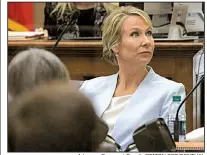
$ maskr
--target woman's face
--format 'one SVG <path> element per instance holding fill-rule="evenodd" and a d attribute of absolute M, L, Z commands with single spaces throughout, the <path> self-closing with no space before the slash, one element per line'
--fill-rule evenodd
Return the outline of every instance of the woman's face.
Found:
<path fill-rule="evenodd" d="M 117 59 L 119 64 L 122 63 L 127 63 L 127 62 L 134 65 L 145 66 L 151 61 L 153 55 L 154 47 L 154 41 L 152 36 L 152 32 L 151 28 L 141 16 L 135 15 L 131 15 L 133 16 L 129 16 L 123 21 L 122 28 L 122 36 L 120 42 L 119 42 L 115 45 L 113 49 L 118 55 Z"/>

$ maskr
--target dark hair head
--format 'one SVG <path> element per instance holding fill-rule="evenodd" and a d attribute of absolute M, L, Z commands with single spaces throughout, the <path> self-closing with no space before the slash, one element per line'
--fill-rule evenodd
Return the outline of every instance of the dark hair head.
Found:
<path fill-rule="evenodd" d="M 24 93 L 19 96 L 9 104 L 8 117 L 8 133 L 9 151 L 16 152 L 82 152 L 95 151 L 98 146 L 97 139 L 99 138 L 93 133 L 96 133 L 96 115 L 91 103 L 85 96 L 78 92 L 72 91 L 67 88 L 60 86 L 54 86 L 47 88 L 34 88 L 32 92 Z"/>
<path fill-rule="evenodd" d="M 35 86 L 42 85 L 50 81 L 57 80 L 69 81 L 69 75 L 67 70 L 64 65 L 58 57 L 52 53 L 49 52 L 45 50 L 33 48 L 30 49 L 26 50 L 19 53 L 13 58 L 8 67 L 8 91 L 12 98 L 17 95 L 21 94 L 22 92 L 27 91 Z"/>

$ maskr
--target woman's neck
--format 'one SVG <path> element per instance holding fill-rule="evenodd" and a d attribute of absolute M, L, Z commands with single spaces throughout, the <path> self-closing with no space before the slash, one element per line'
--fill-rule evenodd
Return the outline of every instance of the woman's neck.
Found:
<path fill-rule="evenodd" d="M 113 97 L 129 95 L 134 93 L 137 89 L 146 76 L 148 72 L 146 67 L 147 66 L 138 68 L 134 67 L 127 68 L 125 69 L 120 66 L 119 66 L 120 68 L 118 75 L 119 74 L 117 81 L 117 83 L 115 91 Z"/>
<path fill-rule="evenodd" d="M 85 10 L 89 9 L 94 8 L 95 4 L 95 3 L 90 2 L 92 3 L 86 3 L 82 2 L 84 3 L 80 2 L 76 2 L 75 4 L 74 2 L 75 7 L 80 10 Z"/>
<path fill-rule="evenodd" d="M 122 88 L 126 89 L 131 88 L 137 88 L 142 81 L 143 81 L 146 76 L 148 72 L 146 67 L 134 68 L 136 67 L 130 67 L 132 68 L 128 68 L 124 69 L 125 68 L 120 68 L 119 73 L 118 82 L 120 86 L 121 84 Z"/>

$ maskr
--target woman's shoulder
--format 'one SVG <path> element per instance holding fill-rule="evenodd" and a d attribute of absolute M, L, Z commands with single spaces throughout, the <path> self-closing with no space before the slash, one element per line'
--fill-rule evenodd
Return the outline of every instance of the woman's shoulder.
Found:
<path fill-rule="evenodd" d="M 177 89 L 184 88 L 184 85 L 182 83 L 174 81 L 173 79 L 161 76 L 157 74 L 156 73 L 156 78 L 155 79 L 157 80 L 155 80 L 157 84 L 160 84 L 158 85 L 166 88 L 169 89 Z"/>
<path fill-rule="evenodd" d="M 87 80 L 84 82 L 90 83 L 94 83 L 107 82 L 108 81 L 115 76 L 117 75 L 115 74 L 107 76 L 102 76 L 98 77 L 88 80 Z"/>
<path fill-rule="evenodd" d="M 81 87 L 81 89 L 89 89 L 93 88 L 97 89 L 99 88 L 103 88 L 109 85 L 107 84 L 113 81 L 115 81 L 116 77 L 117 79 L 117 74 L 114 74 L 109 76 L 104 76 L 93 78 L 94 79 L 84 81 Z"/>
<path fill-rule="evenodd" d="M 171 85 L 174 86 L 179 86 L 183 84 L 178 82 L 177 82 L 173 80 L 173 77 L 165 77 L 160 75 L 155 72 L 151 66 L 147 66 L 147 70 L 149 71 L 147 77 L 147 81 L 151 83 L 152 85 L 167 86 Z"/>

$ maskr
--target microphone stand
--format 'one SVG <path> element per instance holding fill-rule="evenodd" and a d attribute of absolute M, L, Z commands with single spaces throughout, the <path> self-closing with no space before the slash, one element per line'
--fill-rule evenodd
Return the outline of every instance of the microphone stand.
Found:
<path fill-rule="evenodd" d="M 179 120 L 178 116 L 179 110 L 180 110 L 182 106 L 189 97 L 200 84 L 204 79 L 204 75 L 203 75 L 200 80 L 196 85 L 190 92 L 186 97 L 181 103 L 178 108 L 176 115 L 175 121 L 174 124 L 174 140 L 175 142 L 179 142 Z"/>
<path fill-rule="evenodd" d="M 67 23 L 66 27 L 63 29 L 58 39 L 53 47 L 52 46 L 51 52 L 54 52 L 54 50 L 61 39 L 63 35 L 72 23 L 72 21 L 73 23 L 75 19 L 76 20 L 80 15 L 80 11 L 76 10 L 71 14 L 71 15 L 70 19 Z"/>

